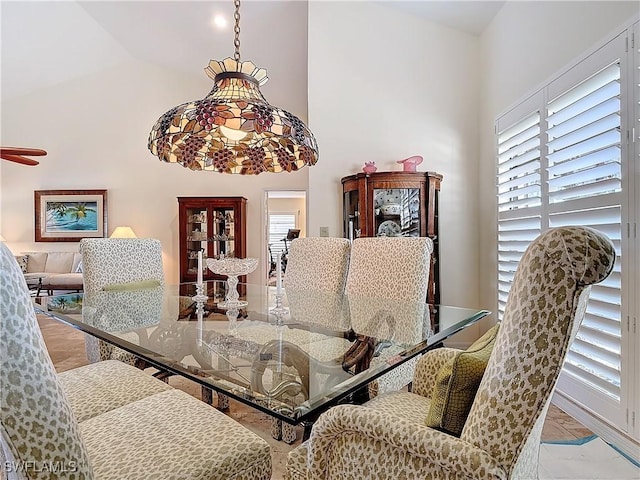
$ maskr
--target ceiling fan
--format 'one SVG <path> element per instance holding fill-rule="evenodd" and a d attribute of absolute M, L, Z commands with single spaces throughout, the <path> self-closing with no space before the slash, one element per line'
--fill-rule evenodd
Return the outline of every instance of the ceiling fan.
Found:
<path fill-rule="evenodd" d="M 43 156 L 47 154 L 46 150 L 32 148 L 12 147 L 0 147 L 0 158 L 10 161 L 30 166 L 34 166 L 39 164 L 39 162 L 26 156 Z"/>

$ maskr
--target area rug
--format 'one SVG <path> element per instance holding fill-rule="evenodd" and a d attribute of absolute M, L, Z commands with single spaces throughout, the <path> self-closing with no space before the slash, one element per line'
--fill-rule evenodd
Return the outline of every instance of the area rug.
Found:
<path fill-rule="evenodd" d="M 543 442 L 540 447 L 539 468 L 539 480 L 547 480 L 577 479 L 584 480 L 623 480 L 640 479 L 640 465 L 595 435 L 565 442 Z"/>

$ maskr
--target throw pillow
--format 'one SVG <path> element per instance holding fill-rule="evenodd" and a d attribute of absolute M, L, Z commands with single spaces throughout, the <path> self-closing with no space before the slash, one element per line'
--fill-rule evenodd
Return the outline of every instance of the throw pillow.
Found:
<path fill-rule="evenodd" d="M 442 367 L 437 376 L 426 421 L 427 426 L 438 429 L 456 436 L 460 436 L 475 397 L 478 388 L 491 354 L 500 324 L 496 324 L 466 350 L 459 353 Z"/>
<path fill-rule="evenodd" d="M 125 283 L 105 285 L 102 289 L 104 291 L 125 291 L 143 289 L 150 288 L 154 288 L 160 286 L 161 282 L 157 280 L 144 280 L 142 281 L 137 281 Z"/>
<path fill-rule="evenodd" d="M 17 262 L 23 274 L 27 273 L 27 269 L 28 255 L 22 255 L 20 256 L 15 256 Z"/>

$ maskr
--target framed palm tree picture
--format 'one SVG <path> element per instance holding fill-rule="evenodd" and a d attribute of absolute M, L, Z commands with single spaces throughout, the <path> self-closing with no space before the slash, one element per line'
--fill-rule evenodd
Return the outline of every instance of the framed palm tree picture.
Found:
<path fill-rule="evenodd" d="M 78 242 L 82 238 L 93 237 L 104 237 L 107 231 L 107 190 L 36 190 L 34 194 L 35 216 L 35 242 Z"/>

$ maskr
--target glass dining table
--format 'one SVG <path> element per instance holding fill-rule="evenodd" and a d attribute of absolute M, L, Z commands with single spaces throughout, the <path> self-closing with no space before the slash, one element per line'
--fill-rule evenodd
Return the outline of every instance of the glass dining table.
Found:
<path fill-rule="evenodd" d="M 89 335 L 133 354 L 165 374 L 183 376 L 224 397 L 232 398 L 292 425 L 305 424 L 305 433 L 320 414 L 337 403 L 366 401 L 367 385 L 416 356 L 442 345 L 443 341 L 489 314 L 486 310 L 393 300 L 381 297 L 334 295 L 316 291 L 277 290 L 266 285 L 240 284 L 238 288 L 242 304 L 220 307 L 225 298 L 225 281 L 207 281 L 199 293 L 194 284 L 147 286 L 131 284 L 90 294 L 70 294 L 34 298 L 37 311 L 69 325 Z"/>

